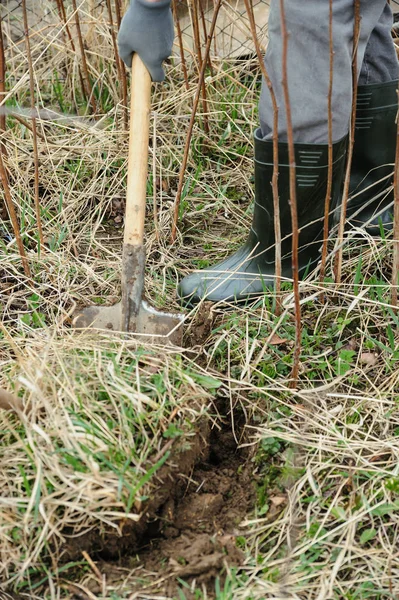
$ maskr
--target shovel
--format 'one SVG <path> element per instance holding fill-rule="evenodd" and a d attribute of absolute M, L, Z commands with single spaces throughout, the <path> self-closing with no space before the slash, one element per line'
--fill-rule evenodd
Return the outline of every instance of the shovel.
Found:
<path fill-rule="evenodd" d="M 144 340 L 157 343 L 169 342 L 181 346 L 183 314 L 160 312 L 147 303 L 143 297 L 144 289 L 145 256 L 144 237 L 144 229 L 146 198 L 146 188 L 148 161 L 149 129 L 149 116 L 151 97 L 151 78 L 146 68 L 137 54 L 134 53 L 132 67 L 132 84 L 128 171 L 124 239 L 122 261 L 122 299 L 118 304 L 107 307 L 86 307 L 74 316 L 73 323 L 74 328 L 91 328 L 115 331 L 133 332 L 142 335 Z"/>

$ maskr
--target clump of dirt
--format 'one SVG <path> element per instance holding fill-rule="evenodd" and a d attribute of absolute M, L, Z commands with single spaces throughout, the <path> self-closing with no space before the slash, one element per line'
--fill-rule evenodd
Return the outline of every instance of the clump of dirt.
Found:
<path fill-rule="evenodd" d="M 211 302 L 204 301 L 197 309 L 185 335 L 185 346 L 189 348 L 193 348 L 197 346 L 202 346 L 208 339 L 211 333 L 215 318 L 215 315 L 213 311 L 214 304 Z"/>
<path fill-rule="evenodd" d="M 119 228 L 122 227 L 124 219 L 126 203 L 125 199 L 119 196 L 114 196 L 116 197 L 112 198 L 111 205 L 109 211 L 109 217 L 112 221 L 115 227 Z"/>

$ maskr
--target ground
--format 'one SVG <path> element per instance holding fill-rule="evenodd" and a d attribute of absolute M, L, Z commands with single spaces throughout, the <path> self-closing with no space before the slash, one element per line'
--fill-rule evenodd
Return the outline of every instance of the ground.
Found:
<path fill-rule="evenodd" d="M 43 20 L 31 29 L 36 104 L 41 110 L 38 121 L 39 199 L 43 239 L 40 243 L 35 205 L 35 171 L 28 68 L 23 38 L 17 37 L 22 17 L 11 3 L 2 3 L 7 72 L 7 128 L 3 136 L 10 193 L 17 212 L 30 275 L 24 271 L 7 210 L 2 210 L 0 266 L 0 385 L 20 400 L 13 411 L 0 410 L 0 599 L 159 600 L 367 599 L 388 600 L 399 595 L 397 559 L 399 494 L 398 315 L 391 293 L 393 243 L 390 236 L 380 239 L 347 235 L 342 283 L 337 285 L 333 276 L 331 252 L 324 282 L 315 273 L 300 285 L 302 331 L 299 378 L 292 382 L 296 326 L 291 282 L 285 283 L 278 299 L 272 291 L 246 305 L 227 308 L 206 303 L 186 312 L 183 347 L 147 345 L 133 335 L 73 331 L 72 324 L 76 307 L 113 304 L 120 299 L 120 261 L 126 180 L 127 137 L 122 80 L 118 73 L 106 4 L 87 1 L 80 5 L 80 16 L 96 110 L 82 91 L 82 60 L 77 43 L 74 50 L 60 23 L 55 3 L 43 2 Z M 196 118 L 174 242 L 170 239 L 176 190 L 199 71 L 187 48 L 188 89 L 178 57 L 169 60 L 165 85 L 154 86 L 148 183 L 146 294 L 157 307 L 180 311 L 175 289 L 179 278 L 226 256 L 243 241 L 251 221 L 253 132 L 261 74 L 255 56 L 213 57 L 206 74 L 207 117 L 202 102 Z"/>

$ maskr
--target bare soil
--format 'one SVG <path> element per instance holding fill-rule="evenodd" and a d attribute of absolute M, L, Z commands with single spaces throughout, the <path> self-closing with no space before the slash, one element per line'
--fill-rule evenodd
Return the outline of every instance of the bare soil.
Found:
<path fill-rule="evenodd" d="M 211 433 L 209 451 L 206 459 L 200 462 L 194 470 L 189 480 L 179 480 L 175 495 L 164 505 L 158 525 L 159 530 L 155 537 L 147 539 L 138 557 L 133 560 L 143 565 L 146 570 L 160 572 L 164 575 L 175 575 L 170 579 L 168 592 L 173 592 L 176 577 L 190 580 L 195 577 L 198 583 L 212 583 L 216 576 L 220 575 L 225 564 L 239 566 L 242 562 L 243 556 L 236 544 L 236 537 L 240 534 L 239 526 L 253 505 L 255 491 L 252 484 L 248 458 L 243 451 L 237 449 L 237 444 L 231 431 L 227 429 L 220 431 L 214 429 Z"/>
<path fill-rule="evenodd" d="M 143 538 L 151 528 L 151 524 L 158 521 L 165 505 L 175 493 L 176 482 L 183 478 L 187 478 L 197 464 L 208 451 L 210 432 L 208 421 L 204 420 L 199 427 L 190 446 L 183 449 L 176 446 L 171 452 L 171 457 L 155 477 L 154 487 L 149 500 L 141 506 L 136 506 L 136 510 L 141 513 L 141 519 L 137 521 L 126 520 L 120 523 L 121 536 L 114 530 L 96 530 L 68 537 L 71 532 L 65 531 L 66 543 L 64 547 L 63 559 L 67 561 L 80 559 L 83 551 L 87 552 L 93 557 L 108 560 L 118 560 L 123 556 L 137 552 L 141 546 Z M 169 451 L 172 447 L 173 442 L 169 442 Z M 157 456 L 155 462 L 161 458 Z M 166 451 L 167 443 L 164 449 Z"/>
<path fill-rule="evenodd" d="M 241 566 L 245 557 L 237 545 L 237 538 L 240 534 L 240 524 L 250 512 L 255 502 L 255 495 L 250 458 L 246 450 L 239 449 L 229 426 L 225 424 L 221 430 L 216 427 L 210 431 L 207 448 L 197 455 L 197 463 L 189 473 L 180 473 L 171 486 L 166 483 L 160 490 L 163 500 L 156 513 L 148 514 L 140 537 L 131 538 L 128 544 L 122 539 L 115 538 L 114 544 L 108 542 L 96 555 L 98 569 L 106 578 L 108 583 L 121 581 L 123 572 L 138 572 L 134 589 L 129 588 L 130 593 L 143 592 L 148 588 L 162 594 L 163 598 L 176 598 L 182 580 L 190 584 L 195 580 L 195 587 L 206 585 L 210 599 L 214 590 L 216 576 L 222 580 L 226 566 Z M 101 589 L 93 582 L 90 590 L 93 594 L 100 593 Z M 188 588 L 183 590 L 187 600 L 194 598 Z M 117 547 L 120 557 L 116 560 L 115 551 Z M 154 581 L 160 581 L 159 585 L 154 585 Z"/>

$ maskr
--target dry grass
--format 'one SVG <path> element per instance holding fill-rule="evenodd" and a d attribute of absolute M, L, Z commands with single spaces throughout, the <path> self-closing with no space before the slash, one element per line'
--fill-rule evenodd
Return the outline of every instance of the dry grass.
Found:
<path fill-rule="evenodd" d="M 205 387 L 199 384 L 202 375 L 183 366 L 180 355 L 173 351 L 160 353 L 153 349 L 138 348 L 134 342 L 127 342 L 120 338 L 76 336 L 65 332 L 60 338 L 48 331 L 37 334 L 31 330 L 26 339 L 3 341 L 2 382 L 12 386 L 23 398 L 26 406 L 25 413 L 0 412 L 2 436 L 0 494 L 2 498 L 1 543 L 1 577 L 3 581 L 24 581 L 31 570 L 35 571 L 47 555 L 56 564 L 69 538 L 82 538 L 93 529 L 121 535 L 129 521 L 138 522 L 145 497 L 151 497 L 158 485 L 153 478 L 168 458 L 172 449 L 177 453 L 187 447 L 198 432 L 195 426 L 207 411 L 211 395 L 206 388 L 212 388 L 212 380 L 205 381 Z M 163 448 L 167 441 L 169 450 Z"/>
<path fill-rule="evenodd" d="M 34 598 L 164 598 L 162 576 L 137 569 L 99 565 L 101 578 L 83 556 L 66 565 L 60 560 L 68 536 L 96 530 L 118 530 L 127 519 L 134 521 L 140 512 L 142 496 L 151 495 L 156 476 L 148 468 L 168 457 L 164 444 L 192 444 L 197 423 L 215 413 L 211 402 L 217 392 L 230 402 L 229 418 L 238 437 L 235 415 L 246 414 L 248 442 L 257 448 L 253 468 L 259 501 L 237 533 L 247 559 L 241 570 L 228 570 L 227 579 L 212 591 L 197 587 L 197 598 L 240 599 L 389 599 L 399 594 L 397 550 L 399 476 L 398 469 L 398 317 L 389 300 L 392 242 L 364 238 L 346 245 L 344 280 L 338 290 L 330 279 L 321 288 L 315 275 L 301 285 L 304 334 L 299 391 L 289 389 L 294 335 L 292 294 L 288 286 L 283 294 L 283 312 L 277 319 L 271 293 L 257 303 L 226 312 L 213 307 L 211 331 L 193 350 L 182 352 L 137 346 L 132 338 L 76 335 L 68 329 L 75 305 L 112 303 L 119 298 L 121 232 L 127 144 L 113 49 L 104 7 L 97 4 L 94 14 L 87 0 L 81 12 L 89 65 L 100 109 L 94 117 L 81 95 L 78 71 L 80 59 L 63 37 L 52 2 L 43 3 L 45 21 L 31 32 L 37 93 L 42 221 L 47 248 L 38 248 L 33 199 L 32 133 L 15 115 L 29 121 L 29 85 L 24 45 L 6 17 L 8 85 L 6 146 L 12 196 L 18 209 L 33 279 L 24 276 L 8 220 L 2 219 L 0 385 L 19 394 L 28 408 L 25 414 L 1 413 L 0 506 L 1 582 Z M 157 306 L 175 307 L 176 278 L 225 256 L 243 240 L 250 220 L 249 201 L 252 197 L 252 139 L 259 86 L 256 60 L 231 61 L 215 59 L 207 80 L 210 136 L 204 134 L 202 113 L 195 126 L 177 241 L 172 247 L 169 242 L 174 196 L 195 87 L 195 68 L 190 61 L 190 90 L 186 90 L 179 62 L 169 64 L 167 84 L 156 88 L 151 122 L 157 149 L 151 153 L 147 239 L 148 269 L 147 292 Z M 200 318 L 194 310 L 186 321 L 191 336 Z"/>

